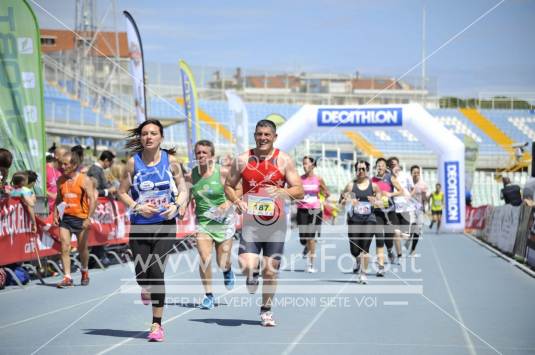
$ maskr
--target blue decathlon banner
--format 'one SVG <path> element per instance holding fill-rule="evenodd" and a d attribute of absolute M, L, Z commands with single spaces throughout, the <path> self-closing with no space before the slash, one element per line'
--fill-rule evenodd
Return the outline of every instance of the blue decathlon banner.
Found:
<path fill-rule="evenodd" d="M 446 223 L 461 223 L 460 186 L 459 161 L 444 161 L 445 196 L 446 218 Z"/>
<path fill-rule="evenodd" d="M 389 126 L 402 126 L 403 121 L 402 112 L 402 108 L 327 108 L 323 109 L 319 108 L 317 116 L 317 125 L 321 127 L 337 126 L 344 127 Z"/>

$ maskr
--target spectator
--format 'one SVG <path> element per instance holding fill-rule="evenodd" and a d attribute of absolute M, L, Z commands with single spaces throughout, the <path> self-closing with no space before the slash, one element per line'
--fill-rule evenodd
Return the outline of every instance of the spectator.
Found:
<path fill-rule="evenodd" d="M 35 196 L 33 195 L 33 191 L 29 189 L 26 185 L 28 185 L 28 177 L 26 172 L 18 172 L 13 175 L 12 180 L 12 184 L 13 188 L 10 193 L 10 196 L 19 198 L 27 210 L 30 216 L 31 220 L 31 232 L 34 233 L 37 231 L 35 215 L 34 210 L 35 200 Z"/>
<path fill-rule="evenodd" d="M 108 177 L 108 179 L 113 187 L 117 190 L 120 184 L 120 181 L 124 172 L 125 168 L 125 164 L 121 162 L 117 163 L 115 163 L 111 166 L 110 170 L 110 174 Z"/>
<path fill-rule="evenodd" d="M 107 197 L 112 195 L 117 191 L 115 187 L 107 180 L 104 170 L 110 168 L 113 164 L 115 156 L 111 151 L 105 150 L 107 151 L 102 152 L 100 156 L 99 161 L 95 162 L 89 169 L 87 173 L 88 176 L 94 179 L 96 188 L 98 192 L 98 197 Z"/>
<path fill-rule="evenodd" d="M 524 199 L 524 203 L 531 207 L 535 207 L 535 177 L 531 177 L 524 186 L 522 193 Z"/>
<path fill-rule="evenodd" d="M 505 200 L 505 204 L 509 204 L 513 206 L 520 206 L 522 202 L 521 192 L 520 191 L 520 187 L 511 183 L 510 179 L 507 176 L 502 179 L 504 187 L 501 191 L 501 199 Z"/>
<path fill-rule="evenodd" d="M 59 158 L 67 152 L 68 148 L 62 146 L 60 147 L 56 147 L 55 143 L 54 143 L 47 154 L 46 159 L 46 183 L 48 203 L 49 210 L 50 214 L 53 214 L 57 195 L 57 181 L 61 174 L 58 168 L 58 162 Z"/>
<path fill-rule="evenodd" d="M 22 172 L 26 175 L 27 179 L 25 186 L 31 192 L 31 196 L 30 198 L 32 202 L 32 206 L 35 206 L 37 199 L 34 192 L 34 187 L 37 181 L 38 177 L 37 173 L 34 173 L 36 172 L 29 170 Z"/>
<path fill-rule="evenodd" d="M 108 180 L 104 171 L 113 165 L 115 156 L 111 151 L 106 150 L 101 153 L 99 160 L 89 167 L 86 175 L 92 179 L 97 197 L 107 197 L 111 198 L 113 193 L 114 195 L 117 190 Z M 95 246 L 91 248 L 91 252 L 98 257 L 105 266 L 111 265 L 111 261 L 107 258 L 104 246 Z M 88 265 L 91 267 L 95 266 L 91 261 Z"/>
<path fill-rule="evenodd" d="M 9 173 L 9 170 L 11 166 L 13 161 L 13 157 L 12 153 L 8 150 L 0 147 L 0 197 L 3 193 L 7 193 L 8 187 L 7 181 Z"/>

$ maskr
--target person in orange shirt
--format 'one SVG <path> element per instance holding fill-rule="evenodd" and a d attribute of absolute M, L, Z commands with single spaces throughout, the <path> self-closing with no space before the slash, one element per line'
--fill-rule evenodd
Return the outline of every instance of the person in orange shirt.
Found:
<path fill-rule="evenodd" d="M 79 155 L 69 151 L 62 155 L 59 160 L 59 167 L 62 175 L 57 182 L 58 189 L 54 214 L 54 223 L 60 226 L 60 238 L 62 246 L 61 253 L 61 257 L 64 269 L 64 279 L 56 285 L 59 288 L 72 287 L 73 283 L 71 275 L 70 260 L 70 247 L 71 235 L 75 234 L 77 238 L 79 255 L 82 266 L 81 286 L 85 286 L 89 285 L 88 265 L 89 253 L 87 243 L 87 234 L 90 223 L 90 217 L 93 213 L 96 207 L 96 196 L 93 183 L 87 175 L 79 172 L 79 168 L 82 162 Z"/>

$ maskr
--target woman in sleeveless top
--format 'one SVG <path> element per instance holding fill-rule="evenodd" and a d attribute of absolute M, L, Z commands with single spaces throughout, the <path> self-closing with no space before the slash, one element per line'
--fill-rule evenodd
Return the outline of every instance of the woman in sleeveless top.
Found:
<path fill-rule="evenodd" d="M 388 256 L 391 264 L 395 261 L 395 255 L 393 251 L 394 239 L 394 231 L 397 224 L 397 218 L 393 198 L 401 194 L 401 188 L 398 183 L 396 177 L 387 171 L 386 160 L 381 157 L 376 160 L 375 164 L 376 174 L 371 179 L 373 183 L 377 184 L 382 193 L 382 204 L 380 208 L 376 208 L 374 212 L 376 216 L 377 224 L 376 245 L 379 268 L 377 272 L 378 277 L 384 276 L 384 247 L 386 244 Z"/>
<path fill-rule="evenodd" d="M 192 171 L 192 184 L 190 197 L 195 200 L 195 210 L 197 225 L 196 245 L 200 256 L 199 272 L 205 291 L 205 296 L 200 304 L 201 309 L 214 309 L 214 296 L 212 292 L 212 275 L 211 264 L 212 250 L 215 244 L 217 264 L 223 272 L 225 287 L 230 290 L 234 287 L 235 277 L 231 267 L 231 254 L 236 218 L 231 202 L 226 199 L 223 184 L 229 170 L 224 171 L 219 164 L 215 164 L 214 160 L 215 150 L 213 143 L 207 140 L 201 140 L 194 145 L 195 157 L 198 164 Z"/>
<path fill-rule="evenodd" d="M 149 341 L 163 341 L 164 337 L 163 330 L 161 326 L 165 296 L 164 272 L 166 259 L 172 248 L 176 239 L 176 219 L 179 208 L 184 206 L 188 199 L 188 194 L 180 167 L 173 155 L 174 151 L 167 151 L 160 148 L 163 137 L 163 127 L 158 120 L 147 120 L 131 131 L 126 147 L 132 149 L 134 154 L 128 161 L 119 189 L 119 199 L 129 207 L 131 224 L 130 237 L 130 247 L 133 254 L 137 281 L 141 288 L 141 298 L 144 305 L 152 304 L 152 325 L 148 337 Z"/>
<path fill-rule="evenodd" d="M 372 182 L 368 176 L 369 167 L 369 163 L 361 160 L 355 164 L 356 175 L 356 179 L 348 184 L 340 196 L 340 203 L 346 203 L 348 230 L 348 235 L 351 253 L 355 259 L 356 265 L 353 272 L 358 273 L 358 283 L 367 284 L 367 278 L 366 273 L 368 265 L 368 254 L 376 223 L 376 217 L 373 209 L 382 205 L 381 192 L 378 186 Z"/>
<path fill-rule="evenodd" d="M 305 194 L 304 199 L 297 202 L 297 215 L 296 217 L 299 230 L 300 243 L 305 247 L 303 253 L 307 258 L 307 267 L 305 271 L 311 273 L 316 272 L 314 265 L 316 250 L 316 233 L 318 237 L 321 231 L 322 217 L 322 208 L 319 196 L 320 192 L 328 199 L 329 192 L 322 178 L 314 173 L 316 162 L 313 157 L 305 156 L 303 159 L 303 167 L 305 174 L 301 176 L 301 180 Z"/>

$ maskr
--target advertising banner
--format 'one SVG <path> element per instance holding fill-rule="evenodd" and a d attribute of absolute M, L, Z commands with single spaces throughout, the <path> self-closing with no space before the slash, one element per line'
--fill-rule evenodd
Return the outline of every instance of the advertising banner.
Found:
<path fill-rule="evenodd" d="M 34 14 L 27 2 L 20 0 L 2 0 L 0 4 L 0 63 L 0 147 L 8 149 L 15 157 L 10 172 L 26 170 L 34 171 L 40 176 L 35 188 L 37 196 L 44 196 L 46 190 L 45 149 L 44 104 L 40 39 L 38 24 Z"/>

